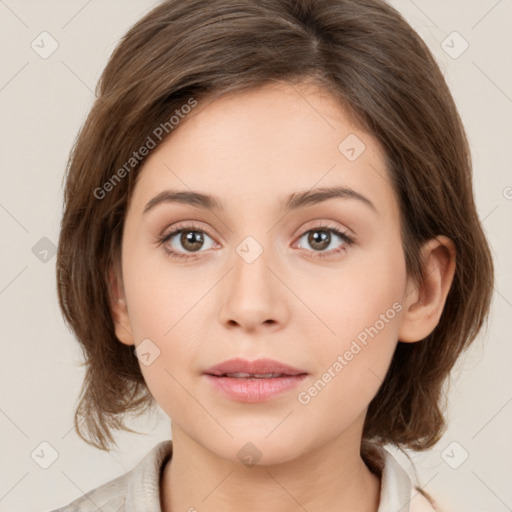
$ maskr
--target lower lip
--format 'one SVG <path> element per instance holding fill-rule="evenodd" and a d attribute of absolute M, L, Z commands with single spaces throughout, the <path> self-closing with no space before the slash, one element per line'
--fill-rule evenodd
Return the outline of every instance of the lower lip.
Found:
<path fill-rule="evenodd" d="M 212 375 L 206 374 L 208 381 L 218 390 L 237 401 L 253 403 L 262 402 L 294 388 L 300 384 L 307 375 L 303 374 L 294 376 L 289 376 L 272 378 L 252 379 L 246 379 L 227 377 L 217 377 Z"/>

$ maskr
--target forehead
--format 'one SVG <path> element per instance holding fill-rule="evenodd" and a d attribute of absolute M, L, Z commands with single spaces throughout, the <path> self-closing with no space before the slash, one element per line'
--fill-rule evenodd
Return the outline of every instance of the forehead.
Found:
<path fill-rule="evenodd" d="M 242 207 L 257 201 L 263 206 L 274 208 L 295 192 L 321 187 L 344 186 L 372 198 L 373 203 L 383 203 L 384 208 L 394 208 L 394 194 L 387 176 L 383 151 L 375 138 L 353 125 L 344 109 L 325 91 L 315 86 L 280 83 L 240 92 L 230 93 L 213 100 L 203 99 L 174 129 L 168 139 L 149 154 L 142 167 L 132 199 L 133 207 L 142 213 L 148 201 L 166 189 L 192 190 L 215 196 L 227 208 L 231 206 Z"/>

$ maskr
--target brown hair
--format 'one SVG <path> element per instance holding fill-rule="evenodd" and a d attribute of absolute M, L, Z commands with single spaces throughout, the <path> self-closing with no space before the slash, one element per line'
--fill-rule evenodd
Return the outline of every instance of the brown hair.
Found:
<path fill-rule="evenodd" d="M 443 435 L 445 424 L 441 408 L 442 386 L 460 353 L 474 340 L 488 314 L 493 286 L 493 265 L 490 251 L 478 218 L 473 197 L 470 152 L 461 120 L 442 74 L 427 46 L 395 9 L 380 0 L 168 0 L 157 6 L 127 32 L 111 57 L 97 87 L 97 98 L 69 156 L 64 197 L 64 209 L 57 258 L 58 295 L 63 314 L 80 342 L 86 359 L 86 375 L 75 417 L 75 428 L 83 440 L 105 451 L 114 440 L 110 429 L 132 430 L 124 426 L 122 416 L 155 405 L 145 384 L 134 349 L 116 340 L 110 305 L 109 270 L 119 266 L 124 217 L 143 159 L 111 187 L 106 199 L 97 199 L 97 193 L 146 141 L 148 136 L 191 98 L 211 99 L 228 92 L 234 92 L 284 80 L 291 84 L 312 81 L 331 93 L 364 130 L 376 137 L 385 151 L 388 174 L 400 204 L 403 247 L 408 273 L 421 281 L 422 267 L 418 252 L 422 242 L 441 234 L 453 239 L 457 252 L 456 273 L 439 323 L 428 337 L 417 343 L 399 343 L 386 378 L 369 407 L 362 439 L 421 450 L 431 447 Z M 87 437 L 83 437 L 79 419 L 83 419 Z"/>

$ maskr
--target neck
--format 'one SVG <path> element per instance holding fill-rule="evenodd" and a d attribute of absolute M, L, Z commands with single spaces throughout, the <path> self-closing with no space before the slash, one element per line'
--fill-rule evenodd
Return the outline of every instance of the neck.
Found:
<path fill-rule="evenodd" d="M 380 479 L 370 471 L 360 456 L 358 443 L 354 443 L 342 435 L 288 461 L 275 464 L 248 466 L 220 456 L 195 442 L 178 427 L 173 424 L 173 455 L 164 468 L 161 485 L 162 512 L 192 511 L 211 512 L 220 510 L 227 512 L 243 510 L 247 512 L 261 511 L 263 504 L 266 512 L 281 512 L 291 510 L 348 510 L 352 512 L 378 512 L 380 492 Z"/>

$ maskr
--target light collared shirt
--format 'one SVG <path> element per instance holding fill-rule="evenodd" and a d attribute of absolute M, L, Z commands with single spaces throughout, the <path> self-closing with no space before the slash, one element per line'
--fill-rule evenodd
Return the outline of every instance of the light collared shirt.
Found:
<path fill-rule="evenodd" d="M 146 454 L 134 468 L 126 473 L 92 490 L 68 504 L 51 512 L 112 512 L 161 512 L 160 499 L 160 481 L 164 466 L 172 458 L 172 439 L 161 442 Z M 432 506 L 413 486 L 409 475 L 396 460 L 389 451 L 382 447 L 375 445 L 374 452 L 379 458 L 377 470 L 381 479 L 381 488 L 378 512 L 437 512 Z"/>

